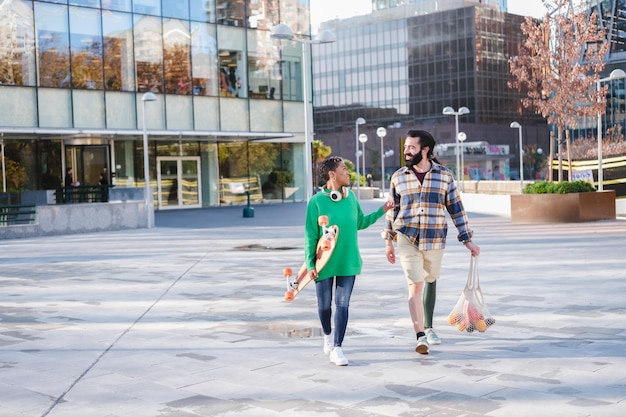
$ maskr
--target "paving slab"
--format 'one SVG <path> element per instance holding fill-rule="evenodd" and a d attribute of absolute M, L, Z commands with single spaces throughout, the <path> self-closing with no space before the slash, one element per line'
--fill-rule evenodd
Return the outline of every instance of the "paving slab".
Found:
<path fill-rule="evenodd" d="M 484 333 L 459 332 L 445 321 L 465 285 L 470 253 L 455 241 L 455 229 L 451 227 L 438 294 L 434 325 L 443 341 L 427 355 L 417 355 L 406 299 L 406 286 L 400 266 L 387 264 L 380 235 L 382 220 L 359 235 L 364 267 L 354 289 L 344 350 L 351 364 L 346 367 L 333 366 L 323 352 L 314 289 L 308 286 L 292 304 L 284 301 L 283 267 L 299 268 L 303 254 L 304 203 L 255 206 L 253 218 L 243 218 L 243 206 L 158 212 L 154 229 L 0 241 L 0 417 L 152 417 L 303 416 L 307 417 L 454 416 L 581 416 L 622 417 L 626 414 L 626 307 L 622 298 L 626 291 L 626 221 L 622 219 L 576 224 L 546 225 L 514 225 L 492 205 L 482 210 L 480 202 L 471 201 L 470 222 L 482 251 L 479 261 L 481 285 L 487 306 L 498 321 Z M 381 200 L 363 201 L 364 212 L 376 210 Z"/>

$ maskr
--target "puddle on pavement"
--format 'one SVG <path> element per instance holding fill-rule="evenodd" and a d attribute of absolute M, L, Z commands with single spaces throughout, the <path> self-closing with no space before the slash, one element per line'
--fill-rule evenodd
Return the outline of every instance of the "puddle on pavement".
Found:
<path fill-rule="evenodd" d="M 264 251 L 285 250 L 289 250 L 298 249 L 294 247 L 273 247 L 264 245 L 256 244 L 248 244 L 250 245 L 246 245 L 238 246 L 234 247 L 235 250 L 248 251 Z"/>
<path fill-rule="evenodd" d="M 322 337 L 322 332 L 321 327 L 317 327 L 295 328 L 289 326 L 283 325 L 276 325 L 272 326 L 268 326 L 268 330 L 275 334 L 283 337 L 292 338 L 301 338 Z M 359 333 L 353 330 L 348 330 L 345 335 L 358 335 Z"/>

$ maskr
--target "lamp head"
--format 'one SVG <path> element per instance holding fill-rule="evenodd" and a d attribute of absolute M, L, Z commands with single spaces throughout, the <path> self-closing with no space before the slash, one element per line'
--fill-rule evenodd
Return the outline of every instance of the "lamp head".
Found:
<path fill-rule="evenodd" d="M 274 26 L 271 31 L 271 37 L 275 39 L 286 40 L 294 40 L 294 34 L 292 30 L 289 25 L 282 23 Z"/>
<path fill-rule="evenodd" d="M 368 138 L 366 134 L 360 134 L 358 139 L 359 139 L 360 142 L 363 143 L 367 142 Z"/>
<path fill-rule="evenodd" d="M 145 92 L 142 97 L 142 101 L 146 102 L 151 101 L 156 101 L 157 99 L 154 93 L 150 92 Z"/>
<path fill-rule="evenodd" d="M 381 139 L 385 137 L 387 133 L 386 129 L 383 127 L 379 127 L 376 132 L 377 136 L 379 136 Z"/>
<path fill-rule="evenodd" d="M 521 124 L 516 121 L 515 121 L 510 124 L 510 128 L 521 128 Z"/>
<path fill-rule="evenodd" d="M 454 115 L 456 114 L 455 110 L 451 107 L 449 106 L 445 106 L 442 112 L 445 115 Z"/>
<path fill-rule="evenodd" d="M 459 115 L 463 115 L 471 113 L 470 112 L 470 110 L 466 107 L 462 106 L 464 107 L 459 108 L 458 113 Z"/>
<path fill-rule="evenodd" d="M 457 137 L 460 142 L 464 142 L 467 138 L 467 137 L 466 133 L 462 132 L 459 132 Z"/>
<path fill-rule="evenodd" d="M 336 35 L 331 31 L 329 30 L 324 30 L 320 32 L 315 36 L 314 42 L 319 44 L 328 43 L 332 43 L 337 41 Z"/>
<path fill-rule="evenodd" d="M 615 79 L 624 78 L 626 77 L 626 72 L 619 68 L 612 71 L 609 78 L 613 80 Z"/>
<path fill-rule="evenodd" d="M 364 118 L 360 117 L 356 120 L 356 124 L 361 125 L 366 123 L 366 120 Z"/>

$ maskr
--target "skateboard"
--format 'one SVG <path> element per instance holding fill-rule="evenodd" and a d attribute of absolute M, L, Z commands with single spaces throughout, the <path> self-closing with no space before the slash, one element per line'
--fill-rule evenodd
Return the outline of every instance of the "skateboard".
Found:
<path fill-rule="evenodd" d="M 318 225 L 322 226 L 323 234 L 318 241 L 316 248 L 315 267 L 317 271 L 321 271 L 330 258 L 334 250 L 339 231 L 337 225 L 328 226 L 328 218 L 325 214 L 318 217 Z M 293 279 L 293 272 L 291 268 L 287 267 L 283 269 L 283 275 L 287 280 L 287 290 L 284 295 L 285 301 L 291 302 L 302 290 L 312 280 L 307 268 L 305 261 L 300 268 L 297 275 Z"/>

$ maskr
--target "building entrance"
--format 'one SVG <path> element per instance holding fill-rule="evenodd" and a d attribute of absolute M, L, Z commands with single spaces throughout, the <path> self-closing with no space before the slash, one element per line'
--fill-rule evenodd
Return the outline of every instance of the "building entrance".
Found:
<path fill-rule="evenodd" d="M 73 177 L 74 181 L 78 181 L 82 185 L 99 185 L 100 174 L 104 173 L 110 184 L 109 171 L 109 165 L 110 161 L 109 152 L 109 146 L 105 145 L 65 145 L 65 164 L 66 168 L 73 168 Z"/>
<path fill-rule="evenodd" d="M 158 209 L 167 209 L 201 207 L 200 161 L 200 157 L 157 157 L 157 187 Z"/>

